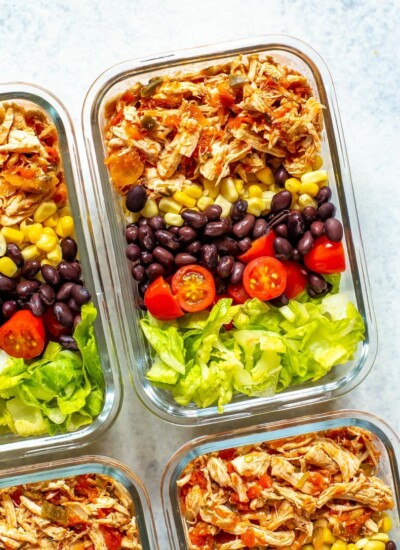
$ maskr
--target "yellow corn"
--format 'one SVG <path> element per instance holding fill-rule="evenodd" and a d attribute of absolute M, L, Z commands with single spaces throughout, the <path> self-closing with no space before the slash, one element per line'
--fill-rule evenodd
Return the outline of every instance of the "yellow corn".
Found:
<path fill-rule="evenodd" d="M 5 256 L 0 258 L 0 273 L 8 277 L 12 277 L 17 273 L 18 269 L 17 265 L 10 258 Z"/>
<path fill-rule="evenodd" d="M 42 265 L 40 266 L 47 265 L 52 265 L 52 262 L 46 258 L 44 259 L 42 259 L 40 263 Z"/>
<path fill-rule="evenodd" d="M 215 181 L 208 180 L 204 179 L 203 181 L 204 189 L 204 195 L 209 196 L 214 199 L 217 197 L 220 192 L 220 184 L 216 184 Z"/>
<path fill-rule="evenodd" d="M 228 177 L 221 179 L 220 191 L 221 195 L 228 201 L 231 203 L 233 203 L 238 200 L 239 196 L 237 191 L 235 185 L 233 178 L 229 177 Z"/>
<path fill-rule="evenodd" d="M 372 539 L 370 540 L 375 540 L 384 542 L 388 542 L 390 539 L 389 535 L 386 533 L 379 532 L 369 537 Z"/>
<path fill-rule="evenodd" d="M 53 201 L 46 201 L 42 203 L 41 203 L 34 213 L 33 218 L 35 223 L 41 223 L 48 218 L 57 212 L 57 206 L 55 202 Z"/>
<path fill-rule="evenodd" d="M 261 198 L 262 196 L 262 192 L 263 194 L 262 188 L 258 185 L 254 184 L 250 186 L 249 185 L 248 191 L 249 197 L 254 198 L 252 197 Z"/>
<path fill-rule="evenodd" d="M 58 244 L 57 243 L 53 250 L 47 253 L 47 260 L 52 263 L 52 264 L 57 265 L 62 261 L 62 250 L 60 245 Z"/>
<path fill-rule="evenodd" d="M 26 220 L 23 220 L 20 225 L 20 230 L 24 235 L 24 240 L 29 240 L 28 237 L 28 232 L 30 225 L 31 227 L 31 222 L 27 222 Z"/>
<path fill-rule="evenodd" d="M 234 180 L 235 187 L 238 194 L 238 195 L 242 195 L 244 191 L 244 181 L 241 179 L 234 179 L 233 182 Z"/>
<path fill-rule="evenodd" d="M 46 282 L 42 275 L 41 271 L 40 271 L 36 274 L 35 279 L 39 281 L 40 283 L 45 284 Z"/>
<path fill-rule="evenodd" d="M 328 527 L 322 527 L 322 541 L 323 543 L 332 544 L 336 541 L 336 538 Z"/>
<path fill-rule="evenodd" d="M 358 550 L 359 550 L 363 549 L 368 541 L 368 539 L 367 538 L 363 538 L 356 541 L 355 545 L 357 549 Z"/>
<path fill-rule="evenodd" d="M 40 250 L 38 249 L 36 245 L 32 244 L 21 250 L 21 253 L 25 261 L 38 258 L 41 254 Z"/>
<path fill-rule="evenodd" d="M 257 171 L 255 175 L 260 181 L 266 185 L 271 185 L 275 183 L 275 179 L 272 170 L 267 166 Z"/>
<path fill-rule="evenodd" d="M 334 542 L 331 548 L 331 550 L 347 550 L 347 545 L 345 541 L 343 540 L 336 540 L 338 541 Z"/>
<path fill-rule="evenodd" d="M 302 175 L 301 178 L 301 182 L 304 183 L 314 183 L 318 184 L 318 183 L 326 181 L 328 179 L 328 175 L 326 170 L 316 170 L 314 171 L 308 172 Z"/>
<path fill-rule="evenodd" d="M 313 168 L 313 171 L 319 170 L 322 166 L 323 164 L 323 160 L 321 156 L 317 155 L 316 155 L 314 159 L 313 165 L 312 170 Z"/>
<path fill-rule="evenodd" d="M 275 194 L 271 191 L 266 191 L 262 192 L 262 198 L 264 205 L 264 210 L 270 210 L 272 199 L 274 195 Z"/>
<path fill-rule="evenodd" d="M 260 216 L 261 212 L 265 209 L 263 198 L 252 197 L 247 200 L 248 205 L 247 209 L 247 213 L 252 214 L 255 216 Z"/>
<path fill-rule="evenodd" d="M 182 205 L 177 202 L 172 198 L 163 197 L 160 201 L 158 206 L 160 210 L 166 213 L 179 214 L 180 210 L 181 212 Z"/>
<path fill-rule="evenodd" d="M 363 550 L 385 550 L 385 543 L 380 541 L 374 540 L 369 540 L 365 545 L 363 548 Z"/>
<path fill-rule="evenodd" d="M 299 191 L 300 194 L 305 194 L 311 195 L 309 196 L 314 197 L 318 194 L 319 190 L 319 186 L 315 183 L 301 183 Z"/>
<path fill-rule="evenodd" d="M 57 238 L 50 235 L 47 235 L 43 233 L 39 239 L 36 243 L 37 248 L 44 251 L 48 253 L 54 249 L 58 243 L 57 242 Z"/>
<path fill-rule="evenodd" d="M 291 209 L 302 209 L 300 208 L 298 203 L 299 197 L 298 193 L 292 193 L 292 198 Z"/>
<path fill-rule="evenodd" d="M 193 198 L 198 199 L 202 196 L 203 192 L 203 189 L 198 185 L 193 184 L 193 185 L 188 186 L 183 188 L 184 193 L 188 195 Z"/>
<path fill-rule="evenodd" d="M 306 544 L 301 547 L 301 550 L 314 550 L 314 546 L 311 544 Z"/>
<path fill-rule="evenodd" d="M 329 521 L 323 518 L 318 520 L 314 522 L 313 521 L 314 527 L 314 528 L 321 527 L 328 527 L 329 525 Z"/>
<path fill-rule="evenodd" d="M 200 211 L 205 211 L 208 206 L 211 206 L 214 202 L 214 200 L 210 197 L 203 196 L 199 198 L 197 202 L 197 207 L 198 207 Z"/>
<path fill-rule="evenodd" d="M 44 226 L 47 227 L 52 227 L 52 228 L 56 227 L 57 223 L 59 218 L 57 213 L 55 213 L 47 218 L 43 223 Z"/>
<path fill-rule="evenodd" d="M 8 227 L 4 227 L 0 230 L 7 243 L 13 243 L 19 245 L 23 242 L 24 238 L 24 235 L 22 231 Z"/>
<path fill-rule="evenodd" d="M 5 239 L 2 233 L 0 233 L 0 257 L 4 256 L 6 252 L 7 248 L 7 244 Z"/>
<path fill-rule="evenodd" d="M 70 207 L 66 206 L 64 207 L 58 211 L 58 213 L 59 217 L 66 216 L 71 216 L 71 211 Z"/>
<path fill-rule="evenodd" d="M 154 199 L 149 198 L 146 203 L 144 208 L 142 209 L 141 213 L 143 217 L 150 218 L 156 216 L 159 214 L 157 203 Z"/>
<path fill-rule="evenodd" d="M 55 231 L 58 236 L 63 238 L 68 237 L 72 235 L 74 231 L 74 225 L 73 218 L 70 216 L 66 215 L 59 218 Z"/>
<path fill-rule="evenodd" d="M 221 217 L 227 217 L 230 215 L 231 207 L 232 209 L 232 204 L 223 197 L 220 193 L 216 198 L 215 200 L 215 204 L 218 204 L 222 209 Z"/>
<path fill-rule="evenodd" d="M 288 178 L 285 182 L 285 189 L 290 192 L 293 193 L 298 193 L 300 189 L 301 182 L 296 178 Z"/>
<path fill-rule="evenodd" d="M 140 218 L 141 217 L 141 213 L 140 212 L 134 213 L 128 211 L 124 213 L 126 214 L 125 215 L 127 223 L 136 223 Z"/>
<path fill-rule="evenodd" d="M 173 213 L 166 213 L 164 217 L 165 223 L 169 226 L 176 226 L 180 227 L 183 225 L 184 221 L 181 215 Z"/>
<path fill-rule="evenodd" d="M 53 228 L 49 227 L 44 227 L 42 233 L 43 234 L 55 237 L 56 238 L 57 238 L 57 234 L 55 232 Z"/>
<path fill-rule="evenodd" d="M 298 201 L 299 205 L 302 209 L 308 206 L 313 206 L 311 207 L 317 208 L 317 204 L 316 202 L 310 195 L 306 194 L 302 194 L 301 196 L 300 194 Z"/>
<path fill-rule="evenodd" d="M 35 223 L 27 227 L 27 236 L 30 243 L 35 244 L 39 239 L 42 233 L 43 229 L 43 225 L 39 223 Z"/>
<path fill-rule="evenodd" d="M 347 545 L 347 550 L 357 550 L 356 545 L 353 543 L 351 543 Z"/>
<path fill-rule="evenodd" d="M 196 202 L 195 198 L 191 197 L 182 191 L 177 191 L 173 194 L 173 199 L 174 197 L 175 201 L 182 205 L 188 207 L 186 208 L 191 208 L 195 206 Z"/>
<path fill-rule="evenodd" d="M 393 523 L 391 517 L 385 514 L 384 513 L 382 520 L 382 524 L 381 528 L 383 532 L 387 533 L 392 529 L 393 525 Z"/>

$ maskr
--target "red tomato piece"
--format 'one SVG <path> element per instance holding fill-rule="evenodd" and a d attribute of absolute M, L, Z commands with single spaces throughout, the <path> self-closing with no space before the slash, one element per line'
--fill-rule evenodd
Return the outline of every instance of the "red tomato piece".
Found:
<path fill-rule="evenodd" d="M 53 312 L 53 308 L 51 307 L 46 310 L 46 311 L 42 317 L 45 327 L 46 331 L 50 334 L 50 336 L 57 340 L 58 340 L 61 335 L 65 335 L 70 334 L 70 329 L 63 326 L 58 322 Z"/>
<path fill-rule="evenodd" d="M 201 311 L 209 307 L 215 301 L 216 292 L 214 279 L 211 273 L 203 267 L 194 264 L 181 267 L 174 275 L 172 279 L 172 292 L 176 294 L 179 305 L 184 311 L 191 312 L 196 312 Z"/>
<path fill-rule="evenodd" d="M 45 341 L 45 330 L 43 320 L 37 317 L 27 310 L 20 310 L 15 313 L 8 321 L 1 326 L 0 331 L 0 349 L 4 350 L 9 355 L 16 358 L 31 359 L 40 355 L 44 349 Z"/>
<path fill-rule="evenodd" d="M 297 262 L 293 261 L 283 261 L 286 271 L 287 277 L 286 287 L 284 292 L 288 299 L 294 299 L 305 290 L 307 283 L 307 272 L 304 267 Z"/>
<path fill-rule="evenodd" d="M 272 478 L 267 474 L 262 474 L 264 475 L 260 476 L 259 481 L 260 486 L 265 489 L 266 488 L 271 488 L 272 486 Z"/>
<path fill-rule="evenodd" d="M 314 245 L 310 252 L 304 256 L 304 264 L 312 271 L 322 274 L 331 274 L 344 272 L 346 268 L 345 257 L 343 245 L 341 242 L 332 242 L 325 236 L 320 236 L 314 243 Z"/>
<path fill-rule="evenodd" d="M 225 460 L 233 460 L 237 454 L 237 452 L 235 448 L 230 448 L 226 449 L 222 449 L 222 450 L 218 452 L 218 457 Z"/>
<path fill-rule="evenodd" d="M 100 529 L 103 535 L 108 550 L 120 550 L 122 545 L 122 540 L 123 538 L 121 533 L 116 529 L 111 528 L 105 525 L 99 525 Z"/>
<path fill-rule="evenodd" d="M 251 261 L 246 267 L 243 274 L 243 283 L 245 290 L 251 297 L 259 299 L 263 301 L 270 300 L 279 296 L 284 292 L 286 285 L 287 277 L 284 265 L 278 259 L 271 257 L 261 257 Z"/>
<path fill-rule="evenodd" d="M 228 289 L 227 290 L 228 294 L 233 300 L 235 304 L 243 304 L 248 300 L 252 298 L 249 295 L 246 291 L 242 283 L 238 283 L 240 284 L 232 285 L 228 285 Z"/>
<path fill-rule="evenodd" d="M 170 286 L 166 282 L 163 277 L 159 277 L 150 284 L 144 296 L 144 302 L 150 314 L 154 317 L 160 320 L 170 320 L 178 318 L 184 315 L 184 313 L 180 307 L 176 298 L 172 293 Z"/>
<path fill-rule="evenodd" d="M 242 255 L 238 256 L 238 260 L 244 263 L 248 263 L 253 260 L 260 257 L 267 256 L 275 256 L 273 244 L 276 236 L 274 231 L 271 229 L 268 233 L 257 239 L 252 243 L 251 248 L 244 253 Z"/>

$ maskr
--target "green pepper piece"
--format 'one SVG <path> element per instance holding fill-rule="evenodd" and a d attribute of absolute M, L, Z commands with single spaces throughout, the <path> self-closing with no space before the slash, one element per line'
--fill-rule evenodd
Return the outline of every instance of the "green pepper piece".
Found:
<path fill-rule="evenodd" d="M 147 85 L 142 88 L 140 92 L 141 96 L 142 97 L 147 98 L 152 96 L 155 92 L 158 87 L 163 83 L 163 79 L 159 77 L 154 77 L 156 78 L 151 79 Z"/>
<path fill-rule="evenodd" d="M 68 525 L 68 511 L 65 507 L 61 506 L 57 506 L 47 501 L 44 501 L 41 508 L 41 516 L 42 518 L 54 521 L 63 525 Z"/>
<path fill-rule="evenodd" d="M 141 123 L 142 127 L 149 131 L 151 131 L 155 129 L 158 125 L 156 120 L 150 115 L 146 115 L 142 118 Z"/>
<path fill-rule="evenodd" d="M 240 86 L 248 82 L 248 80 L 246 77 L 239 75 L 231 74 L 229 77 L 229 84 L 231 88 L 235 87 Z"/>

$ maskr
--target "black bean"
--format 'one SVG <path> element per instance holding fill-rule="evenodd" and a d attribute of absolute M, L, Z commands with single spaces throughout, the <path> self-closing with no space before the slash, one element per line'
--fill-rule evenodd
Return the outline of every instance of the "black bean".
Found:
<path fill-rule="evenodd" d="M 180 227 L 178 226 L 169 226 L 168 229 L 168 231 L 174 235 L 178 235 L 179 233 Z"/>
<path fill-rule="evenodd" d="M 275 237 L 273 244 L 275 252 L 276 258 L 280 260 L 287 260 L 291 258 L 292 254 L 293 248 L 290 242 L 286 239 L 282 237 Z"/>
<path fill-rule="evenodd" d="M 288 305 L 289 301 L 289 300 L 285 294 L 281 294 L 281 295 L 273 299 L 269 300 L 269 303 L 275 307 L 279 308 L 284 306 Z"/>
<path fill-rule="evenodd" d="M 73 298 L 70 298 L 68 302 L 68 306 L 73 313 L 74 314 L 80 313 L 81 309 L 81 305 Z"/>
<path fill-rule="evenodd" d="M 324 222 L 320 221 L 315 221 L 311 224 L 310 229 L 311 233 L 315 239 L 321 236 L 325 233 L 325 229 Z"/>
<path fill-rule="evenodd" d="M 17 294 L 19 299 L 24 300 L 29 300 L 33 294 L 33 293 L 38 291 L 40 285 L 39 281 L 35 280 L 27 280 L 21 282 L 17 284 L 16 289 Z"/>
<path fill-rule="evenodd" d="M 146 282 L 139 285 L 139 292 L 141 296 L 144 296 L 149 286 L 150 286 L 150 282 L 148 281 L 146 281 Z"/>
<path fill-rule="evenodd" d="M 4 318 L 7 319 L 11 318 L 18 310 L 18 305 L 16 301 L 14 300 L 7 300 L 2 304 L 1 311 Z"/>
<path fill-rule="evenodd" d="M 222 278 L 226 278 L 230 276 L 233 270 L 234 264 L 234 260 L 233 256 L 225 256 L 220 259 L 220 260 L 217 266 L 217 274 Z"/>
<path fill-rule="evenodd" d="M 141 217 L 137 223 L 138 227 L 144 226 L 145 225 L 149 225 L 149 219 L 147 218 Z"/>
<path fill-rule="evenodd" d="M 327 287 L 326 288 L 323 292 L 319 293 L 316 292 L 310 287 L 307 288 L 307 294 L 312 298 L 320 298 L 326 296 L 332 289 L 333 288 L 331 283 L 327 283 Z"/>
<path fill-rule="evenodd" d="M 225 256 L 229 255 L 236 256 L 239 252 L 238 243 L 233 238 L 225 236 L 215 240 L 215 244 L 220 255 L 221 256 Z"/>
<path fill-rule="evenodd" d="M 239 284 L 242 280 L 243 274 L 245 267 L 244 263 L 239 262 L 235 262 L 233 267 L 232 272 L 230 279 L 230 284 L 234 285 Z"/>
<path fill-rule="evenodd" d="M 325 222 L 325 231 L 326 237 L 330 240 L 334 242 L 340 242 L 343 237 L 343 227 L 340 221 L 335 218 L 328 218 Z"/>
<path fill-rule="evenodd" d="M 301 212 L 306 224 L 310 225 L 312 222 L 316 220 L 317 216 L 317 209 L 311 206 L 307 206 Z"/>
<path fill-rule="evenodd" d="M 198 259 L 194 256 L 188 253 L 184 252 L 181 253 L 178 253 L 175 257 L 175 264 L 177 267 L 181 267 L 187 265 L 196 264 Z"/>
<path fill-rule="evenodd" d="M 132 265 L 131 270 L 131 274 L 134 279 L 139 282 L 143 281 L 143 280 L 145 276 L 145 270 L 144 266 L 140 265 Z"/>
<path fill-rule="evenodd" d="M 60 282 L 61 278 L 59 271 L 51 265 L 46 264 L 41 267 L 41 273 L 44 280 L 48 283 L 53 286 L 57 286 Z"/>
<path fill-rule="evenodd" d="M 175 236 L 170 230 L 158 230 L 155 232 L 155 236 L 159 244 L 166 248 L 170 250 L 177 250 L 179 247 L 179 231 L 183 228 L 179 228 L 177 233 Z"/>
<path fill-rule="evenodd" d="M 42 302 L 40 298 L 39 292 L 35 292 L 31 297 L 29 301 L 25 305 L 31 312 L 34 316 L 40 317 L 44 314 L 45 310 L 45 306 Z"/>
<path fill-rule="evenodd" d="M 26 279 L 32 279 L 39 273 L 41 266 L 39 261 L 37 260 L 27 260 L 24 264 L 21 269 L 21 275 Z"/>
<path fill-rule="evenodd" d="M 309 272 L 307 276 L 308 283 L 310 287 L 315 293 L 319 294 L 325 291 L 327 287 L 328 286 L 326 281 L 322 275 L 313 272 Z"/>
<path fill-rule="evenodd" d="M 303 235 L 305 230 L 305 226 L 304 221 L 299 211 L 292 211 L 288 217 L 288 235 L 291 240 L 295 242 Z"/>
<path fill-rule="evenodd" d="M 141 263 L 146 266 L 150 265 L 154 260 L 153 254 L 148 251 L 142 251 L 140 255 L 140 263 Z"/>
<path fill-rule="evenodd" d="M 6 256 L 7 256 L 14 261 L 14 262 L 19 268 L 23 265 L 24 261 L 23 255 L 22 255 L 21 251 L 17 245 L 13 243 L 9 243 L 8 245 L 7 243 Z"/>
<path fill-rule="evenodd" d="M 292 202 L 292 196 L 290 192 L 286 190 L 276 193 L 273 197 L 271 203 L 271 212 L 276 212 L 284 210 L 289 208 Z"/>
<path fill-rule="evenodd" d="M 70 263 L 66 262 L 61 262 L 57 267 L 58 270 L 62 278 L 66 281 L 73 281 L 75 282 L 79 280 L 81 273 L 81 265 L 75 261 Z M 43 277 L 47 280 L 46 278 L 42 272 Z M 51 285 L 51 281 L 46 281 L 49 282 Z M 42 266 L 45 267 L 47 266 Z M 59 283 L 54 283 L 57 284 Z"/>
<path fill-rule="evenodd" d="M 297 248 L 299 252 L 303 255 L 307 254 L 312 248 L 314 243 L 314 239 L 311 233 L 311 231 L 306 231 L 303 236 L 299 241 L 297 245 Z"/>
<path fill-rule="evenodd" d="M 61 335 L 59 338 L 59 343 L 66 349 L 72 351 L 79 351 L 78 345 L 75 339 L 70 335 Z M 75 323 L 75 318 L 74 321 Z"/>
<path fill-rule="evenodd" d="M 227 290 L 228 283 L 227 279 L 221 279 L 220 277 L 216 276 L 214 279 L 216 291 L 216 295 L 225 294 Z"/>
<path fill-rule="evenodd" d="M 135 213 L 141 211 L 144 207 L 147 201 L 147 194 L 145 188 L 139 185 L 136 185 L 129 190 L 126 197 L 126 208 L 130 211 Z"/>
<path fill-rule="evenodd" d="M 207 218 L 205 214 L 191 209 L 185 209 L 181 214 L 182 217 L 187 224 L 193 228 L 198 229 L 205 226 L 207 222 Z"/>
<path fill-rule="evenodd" d="M 292 255 L 292 260 L 297 262 L 301 262 L 302 260 L 302 256 L 297 248 L 293 248 Z"/>
<path fill-rule="evenodd" d="M 232 230 L 235 236 L 239 239 L 246 237 L 252 231 L 255 224 L 255 216 L 251 214 L 246 214 L 243 218 L 234 225 Z M 214 222 L 217 223 L 219 222 Z"/>
<path fill-rule="evenodd" d="M 386 550 L 397 550 L 397 547 L 395 542 L 390 540 L 391 541 L 386 542 L 385 549 Z"/>
<path fill-rule="evenodd" d="M 138 235 L 138 228 L 136 224 L 132 224 L 128 225 L 125 231 L 125 237 L 128 244 L 132 243 L 137 241 Z"/>
<path fill-rule="evenodd" d="M 220 220 L 207 223 L 207 224 L 204 229 L 204 236 L 209 237 L 217 237 L 224 236 L 228 231 L 228 225 L 226 219 L 222 219 Z"/>
<path fill-rule="evenodd" d="M 290 212 L 287 208 L 285 210 L 277 212 L 270 212 L 266 217 L 268 225 L 270 228 L 274 228 L 279 225 L 282 224 L 287 224 L 287 222 Z"/>
<path fill-rule="evenodd" d="M 149 218 L 148 223 L 153 230 L 154 231 L 165 229 L 165 224 L 164 219 L 160 216 L 155 216 L 151 218 Z"/>
<path fill-rule="evenodd" d="M 149 225 L 143 225 L 139 227 L 138 232 L 138 237 L 140 245 L 142 249 L 143 250 L 147 250 L 151 251 L 154 247 L 156 243 L 155 241 L 155 237 L 153 231 Z"/>
<path fill-rule="evenodd" d="M 279 166 L 276 172 L 274 177 L 275 181 L 275 184 L 280 187 L 284 187 L 284 185 L 286 181 L 290 176 L 286 169 L 285 169 L 283 165 Z"/>
<path fill-rule="evenodd" d="M 248 237 L 247 237 L 243 239 L 239 241 L 238 241 L 237 245 L 240 253 L 244 253 L 245 252 L 251 248 L 252 242 L 250 238 Z"/>
<path fill-rule="evenodd" d="M 198 235 L 196 230 L 192 227 L 188 226 L 184 226 L 180 228 L 178 236 L 179 240 L 179 242 L 184 243 L 189 243 L 197 239 Z"/>
<path fill-rule="evenodd" d="M 80 323 L 82 319 L 80 314 L 79 314 L 74 317 L 73 326 L 74 330 L 75 329 L 79 323 Z"/>
<path fill-rule="evenodd" d="M 159 246 L 157 246 L 153 251 L 153 256 L 156 262 L 157 262 L 164 266 L 165 268 L 170 269 L 174 264 L 174 257 L 171 252 Z"/>
<path fill-rule="evenodd" d="M 67 301 L 71 297 L 72 289 L 75 285 L 75 283 L 73 282 L 67 282 L 62 285 L 58 291 L 56 295 L 57 302 L 58 301 Z"/>
<path fill-rule="evenodd" d="M 56 302 L 53 306 L 53 312 L 56 319 L 63 327 L 70 328 L 73 326 L 74 316 L 69 307 L 65 303 L 61 302 Z"/>
<path fill-rule="evenodd" d="M 190 254 L 195 255 L 195 256 L 199 254 L 201 249 L 202 245 L 201 241 L 197 241 L 199 240 L 192 242 L 191 244 L 187 246 L 185 250 Z"/>
<path fill-rule="evenodd" d="M 76 258 L 78 250 L 77 244 L 74 239 L 73 240 L 71 237 L 67 237 L 61 240 L 62 258 L 67 261 L 72 261 Z"/>
<path fill-rule="evenodd" d="M 165 272 L 164 268 L 161 264 L 157 263 L 152 263 L 147 267 L 146 271 L 147 277 L 148 277 L 150 281 L 154 281 L 156 279 L 161 276 L 164 276 Z"/>
<path fill-rule="evenodd" d="M 286 224 L 278 224 L 274 229 L 276 235 L 281 237 L 286 238 L 288 237 L 288 228 Z"/>
<path fill-rule="evenodd" d="M 8 294 L 12 294 L 15 290 L 16 286 L 16 284 L 15 280 L 1 274 L 0 275 L 0 293 Z"/>
<path fill-rule="evenodd" d="M 45 306 L 49 306 L 53 304 L 55 301 L 56 295 L 55 291 L 50 285 L 46 284 L 42 284 L 39 289 L 38 292 L 41 300 Z"/>
<path fill-rule="evenodd" d="M 319 206 L 326 202 L 330 201 L 332 194 L 331 188 L 327 186 L 323 186 L 325 187 L 321 187 L 316 196 L 316 201 Z"/>
<path fill-rule="evenodd" d="M 252 234 L 252 238 L 255 239 L 259 238 L 267 233 L 269 228 L 266 220 L 262 218 L 260 218 L 256 220 L 253 230 Z"/>
<path fill-rule="evenodd" d="M 126 248 L 125 252 L 126 256 L 129 260 L 133 262 L 139 259 L 141 252 L 141 250 L 139 246 L 133 243 L 130 243 Z"/>
<path fill-rule="evenodd" d="M 209 206 L 205 209 L 204 213 L 208 221 L 216 221 L 220 218 L 222 213 L 222 209 L 220 205 L 216 204 L 214 204 Z"/>
<path fill-rule="evenodd" d="M 210 270 L 214 270 L 217 266 L 218 262 L 218 252 L 217 248 L 215 244 L 207 244 L 202 246 L 201 251 L 201 258 L 200 262 L 202 266 Z M 217 222 L 210 222 L 213 223 L 219 223 Z"/>
<path fill-rule="evenodd" d="M 87 289 L 87 288 L 83 286 L 75 285 L 72 289 L 71 295 L 72 297 L 79 305 L 83 305 L 87 303 L 91 300 L 91 295 Z"/>
<path fill-rule="evenodd" d="M 323 222 L 329 218 L 334 217 L 336 210 L 335 206 L 331 203 L 330 202 L 326 202 L 321 205 L 318 209 L 318 215 Z"/>
<path fill-rule="evenodd" d="M 246 214 L 248 206 L 248 204 L 246 200 L 240 199 L 234 203 L 231 209 L 230 216 L 232 220 L 232 221 L 237 222 L 241 220 Z"/>

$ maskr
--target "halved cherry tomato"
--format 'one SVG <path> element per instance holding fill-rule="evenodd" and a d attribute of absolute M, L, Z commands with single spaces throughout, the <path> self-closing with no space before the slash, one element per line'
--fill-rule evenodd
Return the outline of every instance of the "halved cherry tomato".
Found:
<path fill-rule="evenodd" d="M 269 300 L 277 297 L 284 292 L 286 285 L 287 277 L 284 265 L 278 259 L 271 257 L 261 257 L 251 261 L 246 267 L 243 274 L 243 284 L 246 291 L 251 297 L 259 299 L 263 301 Z"/>
<path fill-rule="evenodd" d="M 304 256 L 304 261 L 307 267 L 312 271 L 323 274 L 330 274 L 344 272 L 346 268 L 343 244 L 340 242 L 332 242 L 325 236 L 320 236 L 314 243 L 314 245 L 310 252 Z"/>
<path fill-rule="evenodd" d="M 172 291 L 177 297 L 179 305 L 184 311 L 191 312 L 196 312 L 204 310 L 214 302 L 216 292 L 214 279 L 211 273 L 206 269 L 200 266 L 194 264 L 181 267 L 174 275 L 172 279 Z"/>
<path fill-rule="evenodd" d="M 53 308 L 51 307 L 46 310 L 46 311 L 42 317 L 46 330 L 51 336 L 57 340 L 61 335 L 65 335 L 70 334 L 70 329 L 63 326 L 58 322 L 53 312 Z"/>
<path fill-rule="evenodd" d="M 122 540 L 123 538 L 121 533 L 117 530 L 109 527 L 105 525 L 99 525 L 100 529 L 103 535 L 108 550 L 120 550 L 122 546 Z"/>
<path fill-rule="evenodd" d="M 228 295 L 232 298 L 236 305 L 237 304 L 244 304 L 247 300 L 251 299 L 251 298 L 244 288 L 243 283 L 238 283 L 240 284 L 232 285 L 228 285 L 228 290 L 227 288 Z"/>
<path fill-rule="evenodd" d="M 166 282 L 163 277 L 159 277 L 150 284 L 144 296 L 144 302 L 150 314 L 154 317 L 160 320 L 170 320 L 178 318 L 184 315 L 184 313 L 178 303 L 177 298 L 173 295 L 170 287 Z"/>
<path fill-rule="evenodd" d="M 294 299 L 305 290 L 307 283 L 307 272 L 304 267 L 297 262 L 293 261 L 283 261 L 286 271 L 287 277 L 286 287 L 284 292 L 288 299 Z"/>
<path fill-rule="evenodd" d="M 44 349 L 45 341 L 45 330 L 43 320 L 37 317 L 27 310 L 20 310 L 15 313 L 8 321 L 1 326 L 0 331 L 0 349 L 4 350 L 9 355 L 16 358 L 31 359 L 40 355 Z"/>
<path fill-rule="evenodd" d="M 248 263 L 253 260 L 260 257 L 267 256 L 275 256 L 273 244 L 276 235 L 274 231 L 270 230 L 268 233 L 257 239 L 252 243 L 251 248 L 244 253 L 238 257 L 238 260 L 244 263 Z"/>

